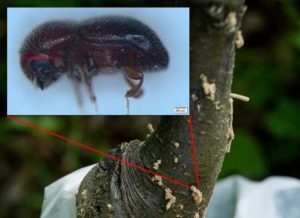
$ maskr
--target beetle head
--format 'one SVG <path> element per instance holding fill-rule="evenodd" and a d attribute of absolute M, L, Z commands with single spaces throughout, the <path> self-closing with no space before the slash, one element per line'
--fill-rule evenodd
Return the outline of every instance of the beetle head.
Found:
<path fill-rule="evenodd" d="M 22 67 L 27 77 L 33 82 L 35 86 L 39 87 L 42 90 L 50 85 L 54 82 L 60 77 L 63 72 L 63 63 L 58 61 L 57 59 L 51 58 L 48 56 L 35 56 L 28 58 L 26 56 L 22 58 Z"/>

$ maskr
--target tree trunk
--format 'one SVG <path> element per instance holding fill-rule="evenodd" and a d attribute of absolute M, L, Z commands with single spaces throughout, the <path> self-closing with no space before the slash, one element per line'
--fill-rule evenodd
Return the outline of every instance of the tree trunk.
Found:
<path fill-rule="evenodd" d="M 115 217 L 119 218 L 166 217 L 204 217 L 211 196 L 225 155 L 229 150 L 233 138 L 232 121 L 232 103 L 230 96 L 236 42 L 240 36 L 239 28 L 245 9 L 243 0 L 193 0 L 191 4 L 191 37 L 190 110 L 195 138 L 197 164 L 199 169 L 200 192 L 198 191 L 196 182 L 188 116 L 163 116 L 157 128 L 146 141 L 139 141 L 135 140 L 128 143 L 124 143 L 117 148 L 110 151 L 111 155 L 163 175 L 177 180 L 189 186 L 184 187 L 148 173 L 106 157 L 88 173 L 82 182 L 77 197 L 77 211 L 78 217 Z"/>

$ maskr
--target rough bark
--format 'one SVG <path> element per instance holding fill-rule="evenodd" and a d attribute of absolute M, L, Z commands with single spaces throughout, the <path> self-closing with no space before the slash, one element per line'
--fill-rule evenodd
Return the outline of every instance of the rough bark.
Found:
<path fill-rule="evenodd" d="M 193 121 L 199 177 L 203 199 L 199 205 L 192 196 L 191 189 L 180 186 L 141 171 L 137 169 L 107 158 L 102 159 L 100 163 L 90 171 L 81 184 L 77 197 L 77 211 L 78 217 L 130 217 L 134 218 L 151 217 L 204 217 L 211 196 L 226 153 L 233 138 L 232 123 L 232 109 L 230 101 L 230 96 L 234 62 L 236 38 L 245 9 L 243 0 L 194 0 L 191 4 L 191 35 L 190 112 Z M 122 144 L 118 148 L 111 150 L 110 154 L 158 173 L 175 179 L 190 186 L 196 186 L 188 119 L 186 116 L 163 116 L 156 130 L 147 140 L 142 142 L 137 140 Z"/>

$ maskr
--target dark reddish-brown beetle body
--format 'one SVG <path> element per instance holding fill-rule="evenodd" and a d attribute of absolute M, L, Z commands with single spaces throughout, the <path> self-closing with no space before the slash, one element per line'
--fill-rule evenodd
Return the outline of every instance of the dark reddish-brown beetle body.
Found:
<path fill-rule="evenodd" d="M 92 87 L 91 78 L 105 68 L 112 68 L 122 72 L 132 88 L 127 92 L 126 97 L 139 97 L 143 80 L 143 71 L 155 71 L 163 69 L 168 66 L 169 58 L 166 50 L 158 37 L 149 27 L 137 20 L 132 18 L 120 16 L 105 16 L 87 20 L 80 23 L 76 23 L 71 21 L 56 21 L 46 23 L 36 28 L 26 39 L 21 49 L 21 65 L 24 72 L 29 79 L 37 84 L 42 89 L 47 87 L 60 77 L 64 72 L 76 84 L 83 81 L 87 84 L 92 101 L 96 100 Z M 138 80 L 139 84 L 134 84 L 131 80 Z"/>

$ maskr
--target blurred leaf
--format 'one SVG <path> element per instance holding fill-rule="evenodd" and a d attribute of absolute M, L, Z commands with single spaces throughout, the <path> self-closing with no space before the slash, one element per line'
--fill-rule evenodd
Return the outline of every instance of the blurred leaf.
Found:
<path fill-rule="evenodd" d="M 54 132 L 58 132 L 63 126 L 63 121 L 56 117 L 51 116 L 37 117 L 21 116 L 15 117 L 24 121 L 40 127 L 47 130 Z M 6 119 L 7 124 L 4 128 L 9 131 L 9 130 L 20 131 L 29 132 L 40 137 L 49 137 L 49 134 L 46 133 L 18 122 L 10 119 Z"/>
<path fill-rule="evenodd" d="M 291 161 L 292 160 L 297 159 L 300 153 L 300 149 L 299 142 L 294 143 L 289 141 L 280 141 L 277 146 L 273 146 L 271 150 L 271 161 L 275 164 L 285 164 Z"/>
<path fill-rule="evenodd" d="M 253 178 L 259 178 L 265 176 L 268 170 L 268 168 L 265 162 L 262 151 L 261 152 L 261 147 L 258 143 L 251 135 L 246 132 L 241 132 L 237 131 L 235 137 L 231 146 L 231 151 L 225 157 L 225 159 L 221 173 L 221 177 L 234 173 Z"/>
<path fill-rule="evenodd" d="M 5 125 L 3 125 L 4 130 L 8 130 L 6 131 L 3 131 L 4 134 L 7 134 L 7 131 L 19 131 L 29 132 L 31 128 L 29 128 L 26 126 L 20 123 L 15 121 L 8 118 L 4 119 Z M 24 118 L 19 118 L 21 119 L 22 119 Z M 20 117 L 16 117 L 18 118 Z"/>
<path fill-rule="evenodd" d="M 33 159 L 32 163 L 30 163 L 30 165 L 32 169 L 32 173 L 34 174 L 36 181 L 37 181 L 43 186 L 49 185 L 51 183 L 57 179 L 53 176 L 53 172 L 50 170 L 52 166 L 50 167 L 49 165 L 53 164 L 54 165 L 56 163 L 50 163 L 45 161 L 41 161 L 41 159 L 40 158 L 37 158 Z M 34 169 L 34 165 L 39 161 L 40 162 L 39 165 L 39 167 L 35 167 Z M 59 164 L 58 162 L 57 165 Z"/>
<path fill-rule="evenodd" d="M 285 1 L 280 1 L 283 7 L 283 12 L 284 10 L 285 14 L 290 20 L 292 22 L 297 26 L 300 27 L 300 14 L 298 10 L 296 9 L 298 8 L 296 4 L 296 0 L 283 0 Z"/>
<path fill-rule="evenodd" d="M 275 137 L 278 138 L 282 138 L 299 140 L 300 138 L 300 133 L 299 135 L 300 127 L 300 114 L 299 116 L 300 108 L 300 102 L 296 101 L 289 100 L 283 99 L 285 100 L 281 100 L 276 108 L 266 116 L 265 123 L 269 132 Z"/>
<path fill-rule="evenodd" d="M 38 119 L 36 119 L 32 122 L 34 122 L 41 127 L 50 131 L 55 131 L 53 132 L 60 130 L 62 126 L 61 127 L 61 122 L 59 122 L 59 119 L 52 116 L 44 116 L 46 117 L 42 117 Z"/>
<path fill-rule="evenodd" d="M 43 197 L 40 193 L 40 190 L 37 190 L 37 191 L 30 193 L 29 197 L 27 198 L 26 198 L 24 203 L 27 208 L 33 211 L 36 210 L 40 210 L 41 206 L 41 205 L 40 201 L 41 202 L 43 201 Z"/>
<path fill-rule="evenodd" d="M 300 31 L 296 31 L 298 32 L 294 32 L 292 35 L 291 33 L 289 40 L 293 47 L 300 51 Z"/>
<path fill-rule="evenodd" d="M 250 97 L 251 101 L 249 102 L 249 106 L 254 108 L 258 108 L 265 104 L 278 90 L 273 87 L 279 83 L 278 79 L 275 79 L 275 74 L 280 74 L 279 69 L 273 70 L 272 68 L 264 67 L 263 65 L 259 66 L 249 66 L 240 70 L 244 72 L 238 74 L 236 80 L 239 82 L 234 83 L 233 88 L 234 92 L 238 92 L 246 95 Z M 280 89 L 279 84 L 278 84 L 278 88 Z"/>

